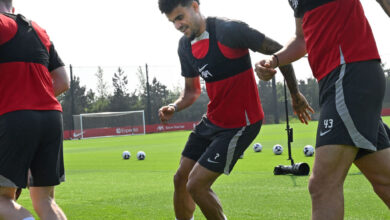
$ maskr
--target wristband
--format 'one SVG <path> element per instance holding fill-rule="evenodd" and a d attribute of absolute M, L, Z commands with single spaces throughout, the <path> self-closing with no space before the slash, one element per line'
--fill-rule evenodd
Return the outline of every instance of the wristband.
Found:
<path fill-rule="evenodd" d="M 176 104 L 172 103 L 167 105 L 173 107 L 175 112 L 177 112 L 178 108 Z"/>
<path fill-rule="evenodd" d="M 278 67 L 279 67 L 279 59 L 277 55 L 276 54 L 272 54 L 272 56 L 276 58 L 276 64 L 277 64 L 275 68 Z"/>

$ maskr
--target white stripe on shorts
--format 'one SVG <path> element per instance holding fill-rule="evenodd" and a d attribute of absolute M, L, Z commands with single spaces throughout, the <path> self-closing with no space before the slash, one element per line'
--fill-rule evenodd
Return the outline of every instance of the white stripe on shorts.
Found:
<path fill-rule="evenodd" d="M 335 99 L 336 105 L 336 109 L 340 117 L 343 121 L 345 125 L 352 140 L 357 147 L 373 151 L 376 151 L 376 147 L 361 134 L 360 133 L 357 129 L 353 121 L 346 104 L 345 101 L 344 93 L 343 88 L 343 78 L 345 74 L 346 66 L 346 65 L 342 51 L 340 46 L 341 66 L 340 75 L 338 80 L 337 80 L 335 85 L 336 89 L 336 95 Z"/>
<path fill-rule="evenodd" d="M 234 153 L 236 148 L 239 137 L 241 137 L 242 134 L 246 127 L 245 125 L 244 127 L 237 132 L 231 140 L 228 147 L 227 155 L 226 160 L 226 164 L 224 170 L 224 172 L 227 176 L 229 173 L 229 169 L 232 162 Z"/>

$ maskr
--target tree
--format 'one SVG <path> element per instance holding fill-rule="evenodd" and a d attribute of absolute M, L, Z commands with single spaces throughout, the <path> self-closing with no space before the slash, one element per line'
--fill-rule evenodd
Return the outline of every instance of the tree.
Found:
<path fill-rule="evenodd" d="M 139 66 L 136 73 L 137 77 L 139 81 L 138 88 L 139 92 L 142 93 L 145 91 L 146 91 L 146 80 L 144 72 L 143 74 L 142 68 L 143 67 Z"/>
<path fill-rule="evenodd" d="M 86 86 L 80 86 L 80 77 L 73 77 L 71 84 L 71 88 L 67 92 L 63 94 L 58 97 L 63 109 L 63 114 L 64 130 L 68 130 L 73 128 L 72 120 L 73 115 L 76 115 L 87 112 L 91 105 L 91 102 L 94 98 L 94 94 L 92 90 L 88 90 L 88 96 L 86 93 Z M 73 91 L 73 95 L 72 94 Z M 73 100 L 72 99 L 73 96 Z"/>
<path fill-rule="evenodd" d="M 176 114 L 171 122 L 173 123 L 184 122 L 199 121 L 204 114 L 206 114 L 207 110 L 207 106 L 209 102 L 209 98 L 206 91 L 204 84 L 201 88 L 201 93 L 197 100 L 191 106 L 184 110 L 179 112 Z M 178 98 L 180 94 L 180 93 L 176 92 L 176 98 L 169 102 L 172 102 Z"/>
<path fill-rule="evenodd" d="M 311 107 L 317 112 L 319 112 L 319 87 L 316 79 L 314 78 L 308 78 L 307 81 L 306 85 L 302 79 L 299 83 L 299 88 L 301 92 L 306 98 Z"/>
<path fill-rule="evenodd" d="M 128 81 L 127 76 L 126 76 L 124 71 L 119 67 L 118 68 L 117 73 L 114 73 L 114 77 L 112 78 L 114 89 L 114 95 L 118 95 L 119 94 L 124 96 L 129 94 L 127 92 L 127 87 Z"/>
<path fill-rule="evenodd" d="M 276 80 L 275 75 L 272 79 L 272 89 L 273 101 L 274 117 L 274 122 L 275 124 L 279 124 L 279 112 L 277 100 L 276 82 Z"/>
<path fill-rule="evenodd" d="M 108 111 L 110 102 L 108 98 L 109 96 L 108 89 L 109 87 L 107 83 L 104 79 L 104 74 L 103 70 L 99 65 L 98 70 L 95 74 L 97 78 L 97 97 L 92 97 L 94 98 L 92 103 L 90 109 L 88 109 L 88 112 L 101 112 Z"/>
<path fill-rule="evenodd" d="M 284 84 L 283 82 L 279 82 L 276 84 L 277 96 L 277 100 L 278 106 L 283 106 L 278 109 L 279 111 L 279 115 L 285 120 L 286 120 L 286 116 L 285 101 Z M 289 117 L 294 117 L 293 111 L 291 103 L 291 97 L 290 92 L 287 85 L 286 86 L 286 90 L 287 102 L 288 113 Z"/>
<path fill-rule="evenodd" d="M 266 81 L 260 80 L 258 83 L 258 89 L 262 107 L 265 115 L 265 119 L 267 123 L 273 123 L 274 121 L 274 113 L 275 109 L 274 108 L 275 106 L 274 101 L 275 101 L 273 97 L 272 85 L 271 81 Z"/>
<path fill-rule="evenodd" d="M 113 96 L 110 97 L 110 111 L 129 111 L 130 109 L 130 102 L 129 104 L 130 97 L 128 92 L 127 91 L 127 87 L 128 81 L 127 76 L 126 76 L 124 71 L 119 67 L 116 73 L 114 73 L 114 75 L 112 79 L 113 86 L 114 88 L 114 92 Z"/>
<path fill-rule="evenodd" d="M 167 100 L 169 92 L 169 91 L 165 85 L 164 85 L 160 82 L 154 77 L 150 86 L 150 95 L 151 113 L 150 118 L 149 120 L 151 124 L 155 124 L 159 123 L 159 119 L 157 113 L 159 108 L 164 105 L 167 104 Z M 141 96 L 141 101 L 146 110 L 147 102 L 147 92 L 145 88 Z"/>
<path fill-rule="evenodd" d="M 151 108 L 151 112 L 150 123 L 155 124 L 160 123 L 157 112 L 159 108 L 170 103 L 172 103 L 179 98 L 183 90 L 182 86 L 177 86 L 170 90 L 164 85 L 155 78 L 153 78 L 150 86 Z M 202 115 L 206 113 L 209 99 L 205 88 L 203 84 L 201 94 L 194 104 L 182 111 L 175 113 L 175 115 L 169 123 L 176 123 L 192 121 L 198 121 L 201 119 Z M 146 113 L 147 101 L 146 76 L 143 72 L 141 67 L 139 67 L 136 73 L 139 81 L 138 89 L 137 93 L 140 98 L 139 102 L 139 106 L 143 108 Z"/>
<path fill-rule="evenodd" d="M 88 112 L 90 111 L 92 107 L 95 102 L 95 94 L 92 89 L 89 89 L 86 94 L 86 109 L 85 107 L 84 112 Z"/>
<path fill-rule="evenodd" d="M 89 113 L 103 112 L 110 111 L 110 99 L 108 98 L 98 98 L 92 103 L 90 108 L 88 110 Z"/>
<path fill-rule="evenodd" d="M 104 77 L 104 72 L 103 70 L 99 65 L 98 70 L 95 74 L 95 75 L 97 78 L 97 93 L 98 99 L 105 98 L 109 97 L 108 96 L 108 87 L 109 89 L 107 82 L 105 82 Z"/>

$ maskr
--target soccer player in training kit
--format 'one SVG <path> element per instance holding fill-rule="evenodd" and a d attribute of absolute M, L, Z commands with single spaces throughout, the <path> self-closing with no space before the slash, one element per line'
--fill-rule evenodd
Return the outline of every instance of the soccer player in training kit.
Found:
<path fill-rule="evenodd" d="M 215 193 L 211 190 L 211 186 L 222 173 L 229 174 L 240 156 L 259 133 L 264 115 L 260 102 L 256 83 L 249 54 L 249 49 L 266 54 L 271 54 L 282 48 L 278 43 L 266 37 L 261 33 L 242 22 L 212 17 L 206 18 L 201 15 L 198 0 L 159 0 L 159 8 L 184 36 L 180 39 L 178 51 L 182 69 L 182 75 L 185 79 L 185 88 L 180 98 L 173 103 L 160 108 L 159 117 L 163 123 L 167 122 L 175 112 L 182 110 L 193 104 L 200 94 L 200 75 L 205 81 L 208 95 L 210 99 L 208 106 L 207 113 L 198 124 L 190 135 L 182 154 L 180 165 L 174 178 L 174 205 L 176 218 L 182 220 L 193 219 L 193 213 L 197 204 L 207 219 L 226 219 L 222 209 L 221 204 Z M 305 99 L 298 90 L 294 72 L 290 64 L 281 69 L 287 80 L 293 99 L 293 106 L 299 117 L 304 122 L 309 121 L 307 111 L 313 111 Z"/>
<path fill-rule="evenodd" d="M 314 75 L 318 81 L 320 89 L 320 102 L 321 112 L 318 124 L 316 147 L 316 154 L 313 171 L 309 183 L 309 189 L 312 201 L 312 219 L 342 219 L 344 214 L 343 184 L 349 169 L 353 163 L 359 168 L 372 185 L 376 193 L 390 209 L 390 142 L 387 127 L 381 120 L 381 112 L 385 89 L 385 79 L 374 37 L 359 0 L 288 0 L 294 10 L 296 19 L 296 33 L 294 38 L 281 50 L 275 56 L 262 60 L 256 64 L 256 71 L 259 77 L 264 80 L 269 80 L 274 76 L 276 67 L 288 64 L 300 58 L 308 52 L 308 59 Z M 389 0 L 377 0 L 389 16 L 390 14 Z"/>
<path fill-rule="evenodd" d="M 32 171 L 29 182 L 30 195 L 34 209 L 41 219 L 66 219 L 66 216 L 54 200 L 54 187 L 64 180 L 64 171 L 62 145 L 63 137 L 61 105 L 55 97 L 69 88 L 69 79 L 63 64 L 45 31 L 35 23 L 18 14 L 13 15 L 14 9 L 12 5 L 12 0 L 0 0 L 0 144 L 0 219 L 20 219 L 29 220 L 34 219 L 28 211 L 15 202 L 15 193 L 18 188 L 23 188 L 27 186 L 28 170 Z"/>

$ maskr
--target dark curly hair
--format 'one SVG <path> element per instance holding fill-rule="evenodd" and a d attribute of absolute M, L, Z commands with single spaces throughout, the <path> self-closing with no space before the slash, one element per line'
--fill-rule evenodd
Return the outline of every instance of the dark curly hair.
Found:
<path fill-rule="evenodd" d="M 12 6 L 12 0 L 0 0 L 0 2 L 4 3 L 6 7 L 11 8 Z"/>
<path fill-rule="evenodd" d="M 160 11 L 164 14 L 168 14 L 173 11 L 176 7 L 180 5 L 183 6 L 189 6 L 194 1 L 195 1 L 199 4 L 200 4 L 199 0 L 159 0 L 158 2 Z"/>

